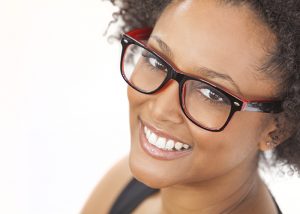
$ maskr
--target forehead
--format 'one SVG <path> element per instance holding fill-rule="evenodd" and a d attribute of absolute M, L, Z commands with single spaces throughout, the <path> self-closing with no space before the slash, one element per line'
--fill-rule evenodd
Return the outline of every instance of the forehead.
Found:
<path fill-rule="evenodd" d="M 194 0 L 187 0 L 183 1 L 176 1 L 166 9 L 158 21 L 153 31 L 153 35 L 160 37 L 172 50 L 174 57 L 172 60 L 177 67 L 182 70 L 193 72 L 196 67 L 206 67 L 230 76 L 236 82 L 245 98 L 265 98 L 273 96 L 274 88 L 274 83 L 267 77 L 259 69 L 267 60 L 269 50 L 271 50 L 275 43 L 275 39 L 272 33 L 261 23 L 253 12 L 246 6 L 231 6 L 217 3 L 211 0 L 198 1 Z M 231 86 L 224 83 L 226 88 L 234 91 Z"/>

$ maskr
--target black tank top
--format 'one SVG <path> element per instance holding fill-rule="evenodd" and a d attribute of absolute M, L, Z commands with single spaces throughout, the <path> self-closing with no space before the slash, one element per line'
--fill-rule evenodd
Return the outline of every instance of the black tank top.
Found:
<path fill-rule="evenodd" d="M 140 182 L 134 178 L 132 178 L 125 188 L 122 191 L 119 195 L 117 199 L 112 206 L 111 210 L 110 210 L 109 214 L 129 214 L 145 199 L 151 195 L 159 191 L 159 189 L 155 189 L 151 188 Z M 282 214 L 282 213 L 274 198 L 272 197 L 274 202 L 277 208 L 278 212 L 278 214 Z"/>

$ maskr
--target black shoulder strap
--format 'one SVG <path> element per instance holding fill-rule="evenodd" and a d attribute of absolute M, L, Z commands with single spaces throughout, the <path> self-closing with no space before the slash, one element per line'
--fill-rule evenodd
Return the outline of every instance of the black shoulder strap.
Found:
<path fill-rule="evenodd" d="M 138 181 L 134 178 L 130 180 L 130 181 L 120 194 L 114 204 L 113 204 L 109 214 L 129 214 L 146 198 L 154 193 L 159 191 L 159 189 L 153 189 Z"/>

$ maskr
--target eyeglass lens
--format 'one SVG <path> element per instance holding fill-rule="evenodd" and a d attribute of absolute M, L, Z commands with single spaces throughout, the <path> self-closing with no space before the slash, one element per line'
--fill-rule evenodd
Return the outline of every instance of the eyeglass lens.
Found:
<path fill-rule="evenodd" d="M 218 129 L 222 127 L 226 122 L 228 118 L 231 111 L 231 103 L 229 99 L 223 94 L 211 86 L 203 82 L 198 81 L 194 80 L 187 80 L 184 85 L 183 89 L 184 93 L 183 99 L 185 112 L 190 116 L 190 118 L 200 125 L 210 129 Z"/>
<path fill-rule="evenodd" d="M 205 82 L 198 80 L 186 80 L 183 85 L 181 95 L 182 103 L 182 107 L 187 117 L 202 127 L 213 130 L 220 129 L 226 123 L 231 111 L 231 103 L 228 97 L 223 93 Z M 134 44 L 130 44 L 127 48 L 123 56 L 122 67 L 122 72 L 126 79 L 132 86 L 138 90 L 149 94 L 159 88 L 167 77 L 168 69 L 166 63 L 144 48 Z"/>
<path fill-rule="evenodd" d="M 160 62 L 155 55 L 143 48 L 139 46 L 131 44 L 127 47 L 126 52 L 124 56 L 123 71 L 128 81 L 135 87 L 142 91 L 146 92 L 150 92 L 156 90 L 163 82 L 166 78 L 168 72 L 164 62 Z"/>

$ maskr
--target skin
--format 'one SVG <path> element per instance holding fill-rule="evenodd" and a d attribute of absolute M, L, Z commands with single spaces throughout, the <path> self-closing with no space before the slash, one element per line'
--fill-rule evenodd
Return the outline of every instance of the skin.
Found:
<path fill-rule="evenodd" d="M 130 107 L 131 146 L 129 157 L 129 166 L 134 177 L 153 188 L 161 188 L 160 192 L 152 202 L 152 209 L 159 213 L 276 213 L 275 207 L 265 186 L 258 175 L 257 171 L 258 153 L 268 149 L 266 142 L 270 139 L 268 134 L 275 129 L 274 122 L 270 114 L 237 111 L 223 132 L 210 132 L 197 127 L 184 116 L 179 103 L 177 82 L 172 81 L 159 92 L 153 95 L 142 94 L 129 87 L 128 96 Z M 276 93 L 275 83 L 258 69 L 267 59 L 267 50 L 271 50 L 276 41 L 272 33 L 258 20 L 253 12 L 246 6 L 236 6 L 222 5 L 211 0 L 197 1 L 188 0 L 174 2 L 164 12 L 156 24 L 148 45 L 162 55 L 180 71 L 209 81 L 245 99 L 254 100 L 261 100 L 272 99 Z M 139 118 L 156 129 L 192 145 L 192 152 L 187 156 L 169 161 L 154 159 L 143 151 L 139 143 Z M 229 76 L 235 83 L 209 75 L 200 67 L 205 67 Z M 159 45 L 157 38 L 164 42 L 172 52 L 170 56 Z M 143 212 L 141 207 L 136 213 Z"/>

